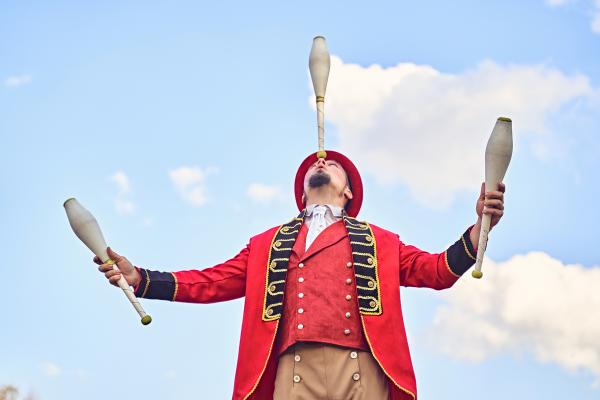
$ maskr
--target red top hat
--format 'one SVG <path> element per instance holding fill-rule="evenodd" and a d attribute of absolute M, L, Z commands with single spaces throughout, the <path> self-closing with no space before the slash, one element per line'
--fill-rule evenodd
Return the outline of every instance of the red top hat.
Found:
<path fill-rule="evenodd" d="M 361 177 L 355 165 L 344 155 L 334 151 L 326 150 L 326 159 L 338 162 L 346 172 L 350 183 L 350 188 L 354 197 L 347 204 L 345 208 L 347 213 L 350 217 L 356 217 L 361 207 L 363 198 L 363 189 Z M 318 160 L 317 153 L 312 153 L 302 162 L 296 174 L 294 188 L 296 202 L 299 210 L 303 210 L 305 206 L 302 201 L 302 197 L 304 190 L 304 178 L 310 166 Z"/>

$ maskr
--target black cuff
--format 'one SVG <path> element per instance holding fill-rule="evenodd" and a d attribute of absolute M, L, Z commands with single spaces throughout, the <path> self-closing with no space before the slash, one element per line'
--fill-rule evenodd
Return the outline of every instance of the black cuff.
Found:
<path fill-rule="evenodd" d="M 174 301 L 177 287 L 177 282 L 175 276 L 169 272 L 165 272 L 155 271 L 139 268 L 142 278 L 135 292 L 136 297 L 152 299 L 156 299 Z"/>
<path fill-rule="evenodd" d="M 462 236 L 462 237 L 446 250 L 447 263 L 451 271 L 455 274 L 459 276 L 463 274 L 475 263 L 477 254 L 470 239 L 470 232 L 473 227 L 469 227 Z"/>

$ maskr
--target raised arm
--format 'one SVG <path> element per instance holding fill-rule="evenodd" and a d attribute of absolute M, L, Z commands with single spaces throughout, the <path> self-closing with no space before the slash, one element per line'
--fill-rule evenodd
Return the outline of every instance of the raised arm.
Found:
<path fill-rule="evenodd" d="M 474 263 L 476 259 L 476 251 L 471 242 L 470 235 L 471 227 L 465 231 L 461 238 L 442 253 L 431 253 L 421 250 L 414 246 L 408 245 L 400 242 L 400 283 L 403 286 L 424 287 L 435 289 L 444 289 L 452 286 L 464 272 L 466 272 Z"/>
<path fill-rule="evenodd" d="M 500 220 L 504 213 L 504 202 L 505 184 L 499 183 L 497 191 L 484 192 L 485 187 L 483 183 L 477 200 L 475 210 L 478 217 L 477 222 L 464 233 L 459 240 L 442 253 L 432 254 L 421 250 L 413 246 L 405 245 L 400 241 L 400 282 L 403 286 L 426 287 L 436 289 L 444 289 L 453 285 L 463 273 L 467 271 L 476 261 L 478 243 L 481 226 L 482 214 L 491 214 L 491 227 L 495 226 Z"/>
<path fill-rule="evenodd" d="M 111 271 L 112 266 L 101 264 L 99 270 L 104 273 L 113 285 L 119 278 L 119 274 L 123 275 L 129 284 L 133 286 L 137 297 L 174 301 L 200 303 L 210 303 L 230 300 L 243 297 L 245 293 L 246 271 L 249 249 L 249 244 L 233 258 L 225 262 L 206 269 L 169 272 L 164 272 L 135 267 L 125 258 L 110 250 L 113 255 L 108 254 L 117 264 L 120 271 Z"/>

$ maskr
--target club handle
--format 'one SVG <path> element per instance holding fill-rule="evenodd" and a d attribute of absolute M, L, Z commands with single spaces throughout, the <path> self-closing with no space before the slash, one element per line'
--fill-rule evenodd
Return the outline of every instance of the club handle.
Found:
<path fill-rule="evenodd" d="M 488 237 L 490 229 L 491 221 L 491 215 L 487 214 L 483 214 L 480 233 L 479 239 L 476 259 L 475 266 L 472 272 L 472 276 L 477 279 L 480 279 L 483 275 L 481 271 L 482 267 L 483 258 L 487 247 Z"/>
<path fill-rule="evenodd" d="M 117 281 L 118 285 L 123 291 L 126 296 L 134 308 L 141 318 L 141 322 L 144 326 L 150 324 L 152 320 L 151 316 L 146 313 L 143 308 L 139 301 L 131 289 L 125 278 L 121 275 L 120 279 Z M 116 265 L 113 260 L 109 259 L 106 263 L 112 264 L 113 270 L 120 271 Z"/>
<path fill-rule="evenodd" d="M 318 138 L 318 151 L 324 151 L 324 98 L 317 97 L 316 105 L 317 113 Z"/>

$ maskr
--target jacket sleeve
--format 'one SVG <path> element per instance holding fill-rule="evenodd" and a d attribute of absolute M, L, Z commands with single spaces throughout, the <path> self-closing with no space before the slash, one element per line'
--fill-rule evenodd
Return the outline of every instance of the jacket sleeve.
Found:
<path fill-rule="evenodd" d="M 142 268 L 138 268 L 142 278 L 141 282 L 135 289 L 136 296 L 143 298 L 196 303 L 210 303 L 230 300 L 243 297 L 245 292 L 247 264 L 249 252 L 249 244 L 233 258 L 221 264 L 201 270 L 191 270 L 172 272 L 161 272 Z"/>
<path fill-rule="evenodd" d="M 469 236 L 472 226 L 463 233 L 462 237 L 442 253 L 438 253 L 434 254 L 423 251 L 413 246 L 400 242 L 400 284 L 403 286 L 420 287 L 425 287 L 439 290 L 451 287 L 475 262 L 477 253 L 472 244 Z"/>

